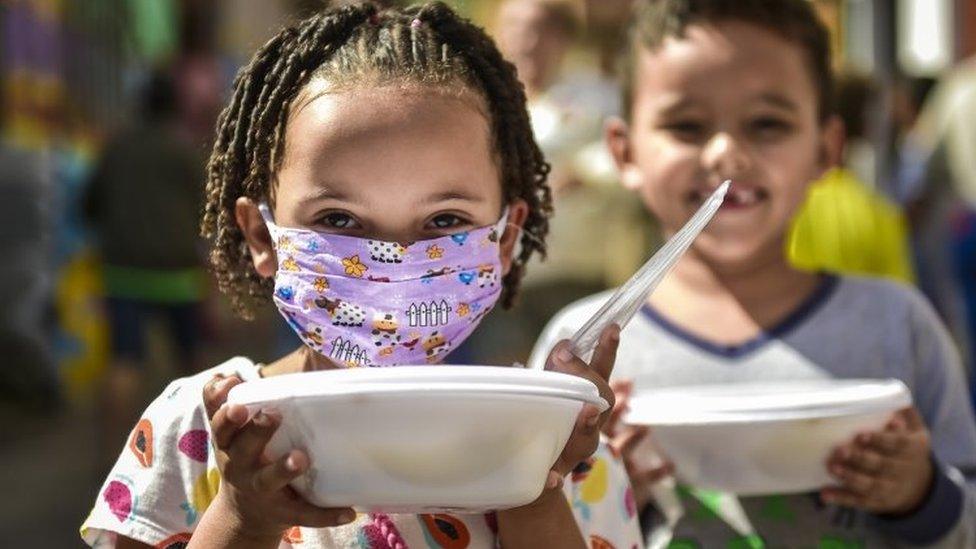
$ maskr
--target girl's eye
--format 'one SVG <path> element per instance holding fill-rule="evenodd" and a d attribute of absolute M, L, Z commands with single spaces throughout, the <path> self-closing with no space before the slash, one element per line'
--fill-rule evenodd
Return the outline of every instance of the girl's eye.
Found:
<path fill-rule="evenodd" d="M 432 219 L 429 223 L 430 228 L 443 230 L 457 227 L 465 223 L 465 221 L 456 215 L 450 214 L 441 214 Z"/>
<path fill-rule="evenodd" d="M 322 219 L 323 223 L 327 226 L 334 229 L 348 229 L 356 227 L 356 220 L 347 214 L 338 212 L 333 212 L 325 215 Z"/>

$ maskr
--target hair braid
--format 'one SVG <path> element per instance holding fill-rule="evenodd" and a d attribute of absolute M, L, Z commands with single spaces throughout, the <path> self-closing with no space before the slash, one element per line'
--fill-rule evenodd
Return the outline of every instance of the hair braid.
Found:
<path fill-rule="evenodd" d="M 237 311 L 247 318 L 253 302 L 269 298 L 274 284 L 256 274 L 244 238 L 234 219 L 235 203 L 241 195 L 257 200 L 272 200 L 274 175 L 280 166 L 289 111 L 307 83 L 322 76 L 332 89 L 402 82 L 473 91 L 484 100 L 489 118 L 493 150 L 499 165 L 504 201 L 522 199 L 530 206 L 519 253 L 503 281 L 502 306 L 511 306 L 526 263 L 534 252 L 544 253 L 552 200 L 546 181 L 549 168 L 534 140 L 526 109 L 526 97 L 512 65 L 504 60 L 486 33 L 457 15 L 442 2 L 381 12 L 368 2 L 318 14 L 282 31 L 265 45 L 235 79 L 233 98 L 219 118 L 215 145 L 208 168 L 207 203 L 201 232 L 215 242 L 211 259 L 221 290 L 229 294 Z"/>
<path fill-rule="evenodd" d="M 443 3 L 437 2 L 423 7 L 416 15 L 419 20 L 430 25 L 446 46 L 455 50 L 463 57 L 486 95 L 492 116 L 494 139 L 503 159 L 503 190 L 506 200 L 521 198 L 528 203 L 530 212 L 525 224 L 519 253 L 504 280 L 505 291 L 502 296 L 502 304 L 507 307 L 513 304 L 518 283 L 523 275 L 526 263 L 533 253 L 538 252 L 544 257 L 545 251 L 543 240 L 548 231 L 548 220 L 552 211 L 550 190 L 545 181 L 550 169 L 533 137 L 527 112 L 524 88 L 517 78 L 514 66 L 505 60 L 484 31 L 464 21 Z"/>

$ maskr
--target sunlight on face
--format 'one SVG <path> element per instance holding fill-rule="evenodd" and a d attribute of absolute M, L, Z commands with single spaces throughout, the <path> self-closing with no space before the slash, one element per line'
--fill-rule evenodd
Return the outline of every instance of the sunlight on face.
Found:
<path fill-rule="evenodd" d="M 297 102 L 286 129 L 284 157 L 277 178 L 274 215 L 280 225 L 397 242 L 419 241 L 488 225 L 498 221 L 502 208 L 502 193 L 498 166 L 491 144 L 491 134 L 481 99 L 469 92 L 460 94 L 428 87 L 399 86 L 321 93 L 310 92 L 311 102 Z"/>
<path fill-rule="evenodd" d="M 642 51 L 638 63 L 631 124 L 633 164 L 641 178 L 639 191 L 646 205 L 655 213 L 668 233 L 677 230 L 692 215 L 709 191 L 729 177 L 736 182 L 724 205 L 694 246 L 696 250 L 711 259 L 729 263 L 748 262 L 763 254 L 781 254 L 783 236 L 810 183 L 825 169 L 823 146 L 824 129 L 818 117 L 816 88 L 801 48 L 775 34 L 748 23 L 726 22 L 713 25 L 691 25 L 682 39 L 669 38 L 655 51 Z"/>

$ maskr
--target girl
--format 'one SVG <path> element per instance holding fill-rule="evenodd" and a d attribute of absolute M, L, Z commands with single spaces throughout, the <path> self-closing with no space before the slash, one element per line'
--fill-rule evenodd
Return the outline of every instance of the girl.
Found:
<path fill-rule="evenodd" d="M 513 70 L 482 31 L 436 2 L 420 8 L 381 11 L 366 3 L 323 13 L 284 30 L 263 47 L 237 77 L 231 102 L 222 114 L 210 165 L 203 233 L 214 241 L 212 260 L 220 286 L 243 314 L 270 296 L 306 345 L 288 356 L 262 367 L 240 357 L 194 377 L 175 381 L 147 410 L 104 486 L 81 534 L 90 545 L 101 547 L 427 547 L 583 547 L 584 540 L 560 486 L 562 477 L 593 453 L 604 417 L 594 408 L 584 409 L 542 495 L 530 505 L 489 515 L 355 515 L 351 509 L 319 509 L 302 500 L 287 485 L 308 467 L 308 456 L 297 450 L 270 464 L 261 453 L 277 424 L 277 417 L 260 413 L 249 422 L 241 406 L 222 406 L 231 387 L 252 378 L 336 367 L 438 362 L 467 335 L 500 297 L 504 305 L 512 303 L 526 260 L 541 248 L 550 206 L 546 166 L 530 133 L 523 94 Z M 632 547 L 638 537 L 626 477 L 606 456 L 596 456 L 574 471 L 576 507 L 590 542 Z M 612 400 L 606 381 L 613 363 L 618 331 L 609 329 L 589 365 L 574 357 L 563 344 L 553 355 L 551 368 L 589 378 Z M 451 303 L 447 318 L 435 328 L 411 328 L 412 302 L 435 295 Z M 520 229 L 524 229 L 519 253 L 513 257 Z"/>

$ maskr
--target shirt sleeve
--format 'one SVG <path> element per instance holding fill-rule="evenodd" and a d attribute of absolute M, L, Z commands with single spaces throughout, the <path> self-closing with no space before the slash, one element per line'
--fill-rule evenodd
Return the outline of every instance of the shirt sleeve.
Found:
<path fill-rule="evenodd" d="M 588 546 L 601 549 L 635 549 L 643 547 L 635 500 L 623 462 L 602 439 L 596 453 L 576 468 L 571 474 L 564 486 L 564 490 Z"/>
<path fill-rule="evenodd" d="M 158 547 L 175 547 L 188 540 L 199 519 L 216 494 L 219 483 L 219 474 L 210 445 L 209 423 L 202 403 L 202 388 L 211 375 L 200 375 L 173 382 L 150 404 L 130 434 L 118 459 L 99 491 L 93 509 L 80 528 L 82 539 L 92 547 L 103 548 L 115 547 L 119 535 Z"/>
<path fill-rule="evenodd" d="M 921 508 L 912 515 L 895 520 L 878 518 L 876 522 L 880 530 L 906 546 L 921 546 L 947 548 L 976 547 L 976 422 L 967 392 L 963 367 L 958 353 L 947 332 L 928 303 L 916 293 L 909 323 L 911 327 L 916 369 L 913 382 L 915 403 L 930 431 L 935 473 L 933 484 Z"/>

